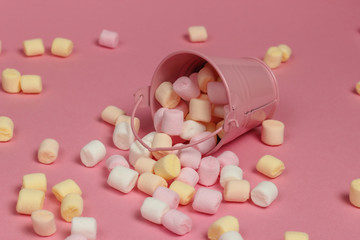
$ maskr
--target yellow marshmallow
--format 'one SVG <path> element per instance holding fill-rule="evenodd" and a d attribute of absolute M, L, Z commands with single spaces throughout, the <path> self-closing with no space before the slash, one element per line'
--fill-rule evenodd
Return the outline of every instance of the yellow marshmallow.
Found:
<path fill-rule="evenodd" d="M 152 144 L 152 148 L 159 148 L 168 147 L 172 147 L 172 138 L 168 135 L 164 133 L 156 133 L 153 139 Z M 153 156 L 157 159 L 159 159 L 170 153 L 170 151 L 154 151 L 156 152 L 152 152 Z"/>
<path fill-rule="evenodd" d="M 189 38 L 191 42 L 203 42 L 207 40 L 208 36 L 206 28 L 203 26 L 192 26 L 188 28 L 188 30 Z"/>
<path fill-rule="evenodd" d="M 225 216 L 218 219 L 209 227 L 208 232 L 208 239 L 213 240 L 218 240 L 223 233 L 231 231 L 235 231 L 238 232 L 239 230 L 239 223 L 237 219 L 237 218 L 234 217 L 229 215 L 230 216 Z"/>
<path fill-rule="evenodd" d="M 2 71 L 2 87 L 5 92 L 12 93 L 17 93 L 21 91 L 20 83 L 21 75 L 16 69 L 12 69 L 8 68 Z"/>
<path fill-rule="evenodd" d="M 59 144 L 56 140 L 49 138 L 47 138 L 42 141 L 38 150 L 38 161 L 45 164 L 49 164 L 55 161 L 58 155 L 59 148 Z"/>
<path fill-rule="evenodd" d="M 82 196 L 76 193 L 68 193 L 63 199 L 61 203 L 61 215 L 64 220 L 68 222 L 71 222 L 74 217 L 78 217 L 82 215 L 83 209 L 83 201 Z"/>
<path fill-rule="evenodd" d="M 360 208 L 360 179 L 354 179 L 351 183 L 350 185 L 349 198 L 350 201 L 352 205 L 353 205 Z"/>
<path fill-rule="evenodd" d="M 46 192 L 47 188 L 47 181 L 46 177 L 44 173 L 32 173 L 23 176 L 22 187 L 23 188 L 40 190 L 44 192 Z"/>
<path fill-rule="evenodd" d="M 261 173 L 271 178 L 275 178 L 281 174 L 284 171 L 285 167 L 283 162 L 277 158 L 270 155 L 266 155 L 259 159 L 259 160 L 256 165 L 256 169 Z"/>
<path fill-rule="evenodd" d="M 271 69 L 276 68 L 280 66 L 282 59 L 282 52 L 278 47 L 274 46 L 268 49 L 264 57 L 264 61 Z"/>
<path fill-rule="evenodd" d="M 61 202 L 66 195 L 70 193 L 76 193 L 80 195 L 82 194 L 82 192 L 80 188 L 76 183 L 76 182 L 71 179 L 67 179 L 53 186 L 52 191 L 56 198 Z"/>
<path fill-rule="evenodd" d="M 0 116 L 0 142 L 4 142 L 8 141 L 13 137 L 14 125 L 13 121 L 8 117 L 4 116 Z"/>
<path fill-rule="evenodd" d="M 165 81 L 158 86 L 155 92 L 155 99 L 159 102 L 162 107 L 169 108 L 175 108 L 179 103 L 181 99 L 173 89 L 172 83 L 168 81 Z"/>
<path fill-rule="evenodd" d="M 355 89 L 358 95 L 359 94 L 360 96 L 360 81 L 358 82 L 357 83 L 355 87 Z"/>
<path fill-rule="evenodd" d="M 175 178 L 179 175 L 181 168 L 181 166 L 179 158 L 174 154 L 170 154 L 161 158 L 155 163 L 154 168 L 154 173 L 162 177 L 166 180 L 171 180 Z"/>
<path fill-rule="evenodd" d="M 42 80 L 40 76 L 38 75 L 22 75 L 20 80 L 21 90 L 25 93 L 40 93 L 42 90 Z"/>
<path fill-rule="evenodd" d="M 224 187 L 224 199 L 225 201 L 234 202 L 244 202 L 248 200 L 250 195 L 250 183 L 246 180 L 231 180 L 227 182 L 226 183 Z"/>
<path fill-rule="evenodd" d="M 21 189 L 19 193 L 16 207 L 16 211 L 21 214 L 25 214 L 29 215 L 34 211 L 41 209 L 42 209 L 44 202 L 45 197 L 45 193 L 43 191 L 34 189 L 30 189 L 24 188 L 25 189 Z"/>
<path fill-rule="evenodd" d="M 125 112 L 121 109 L 115 106 L 109 105 L 102 111 L 101 116 L 102 120 L 110 124 L 115 125 L 116 121 L 118 118 L 120 116 L 125 114 Z"/>
<path fill-rule="evenodd" d="M 122 122 L 127 122 L 130 126 L 131 122 L 131 116 L 121 115 L 116 119 L 115 124 L 116 125 L 117 125 Z M 136 132 L 138 133 L 138 132 L 140 128 L 140 122 L 139 118 L 135 117 L 134 118 L 134 127 Z"/>
<path fill-rule="evenodd" d="M 68 39 L 58 37 L 53 40 L 51 48 L 51 53 L 54 55 L 62 57 L 68 57 L 72 52 L 74 46 L 72 41 Z"/>
<path fill-rule="evenodd" d="M 152 196 L 157 187 L 161 186 L 168 187 L 168 184 L 165 179 L 162 178 L 162 177 L 149 172 L 144 172 L 139 176 L 137 184 L 137 188 L 141 191 L 151 196 Z"/>
<path fill-rule="evenodd" d="M 134 169 L 140 174 L 145 173 L 143 172 L 148 172 L 153 173 L 154 171 L 154 166 L 156 162 L 156 161 L 151 158 L 147 157 L 140 157 L 135 163 Z"/>
<path fill-rule="evenodd" d="M 49 236 L 55 233 L 56 229 L 55 218 L 53 213 L 47 210 L 37 210 L 33 212 L 32 212 L 31 216 L 34 232 L 40 236 Z"/>
<path fill-rule="evenodd" d="M 36 39 L 25 40 L 23 43 L 24 51 L 24 52 L 26 56 L 30 56 L 43 55 L 45 51 L 45 48 L 42 39 L 38 38 Z"/>
<path fill-rule="evenodd" d="M 190 203 L 193 198 L 193 197 L 195 194 L 195 188 L 192 186 L 183 182 L 176 180 L 172 182 L 172 184 L 168 188 L 174 191 L 178 194 L 180 198 L 180 202 L 178 202 L 182 205 L 186 205 Z"/>
<path fill-rule="evenodd" d="M 284 62 L 288 61 L 289 57 L 290 58 L 292 51 L 290 47 L 288 45 L 284 44 L 280 44 L 279 46 L 278 44 L 278 48 L 281 50 L 282 54 L 282 62 Z"/>
<path fill-rule="evenodd" d="M 284 235 L 285 240 L 309 240 L 309 238 L 308 234 L 303 232 L 288 231 L 286 232 L 285 233 L 285 237 Z"/>

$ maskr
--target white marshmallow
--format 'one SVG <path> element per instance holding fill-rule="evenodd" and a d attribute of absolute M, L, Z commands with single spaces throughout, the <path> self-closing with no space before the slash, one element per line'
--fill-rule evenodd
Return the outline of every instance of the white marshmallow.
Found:
<path fill-rule="evenodd" d="M 243 240 L 243 239 L 240 233 L 235 231 L 224 232 L 220 237 L 219 240 Z"/>
<path fill-rule="evenodd" d="M 242 180 L 243 178 L 243 172 L 241 168 L 237 166 L 233 165 L 226 165 L 221 169 L 220 176 L 220 184 L 223 188 L 227 182 L 231 180 Z"/>
<path fill-rule="evenodd" d="M 94 140 L 90 142 L 81 149 L 80 156 L 82 163 L 87 167 L 92 167 L 94 166 L 104 158 L 106 154 L 106 149 L 103 143 L 98 140 Z"/>
<path fill-rule="evenodd" d="M 129 161 L 132 166 L 135 166 L 136 161 L 141 157 L 151 157 L 151 153 L 138 141 L 134 141 L 130 146 L 129 157 Z M 143 139 L 143 140 L 147 145 L 151 147 L 151 142 L 149 142 Z"/>
<path fill-rule="evenodd" d="M 168 211 L 170 210 L 170 209 L 169 205 L 162 201 L 158 199 L 151 197 L 147 197 L 144 201 L 140 209 L 142 217 L 152 222 L 157 224 L 161 224 L 163 215 Z"/>
<path fill-rule="evenodd" d="M 266 207 L 268 206 L 277 198 L 278 194 L 278 190 L 275 184 L 269 181 L 263 181 L 258 184 L 251 192 L 251 199 L 255 205 L 262 207 Z"/>
<path fill-rule="evenodd" d="M 71 230 L 71 234 L 80 234 L 84 236 L 89 240 L 96 240 L 97 230 L 97 226 L 96 219 L 91 217 L 75 217 L 72 219 Z"/>
<path fill-rule="evenodd" d="M 182 132 L 180 135 L 181 138 L 185 140 L 189 140 L 195 136 L 200 134 L 201 133 L 206 131 L 206 129 L 205 125 L 202 124 L 193 120 L 185 120 L 183 124 Z"/>
<path fill-rule="evenodd" d="M 131 147 L 130 146 L 135 140 L 134 134 L 132 132 L 130 124 L 126 122 L 122 122 L 118 124 L 117 124 L 114 130 L 113 135 L 113 141 L 115 145 L 115 146 L 122 150 L 127 150 Z"/>
<path fill-rule="evenodd" d="M 116 166 L 110 173 L 108 177 L 107 182 L 110 186 L 124 193 L 127 193 L 131 191 L 134 187 L 138 178 L 139 174 L 137 171 L 121 166 Z"/>
<path fill-rule="evenodd" d="M 146 135 L 142 138 L 143 141 L 150 142 L 150 144 L 153 140 L 156 134 L 156 132 L 154 131 L 152 132 L 151 132 Z"/>

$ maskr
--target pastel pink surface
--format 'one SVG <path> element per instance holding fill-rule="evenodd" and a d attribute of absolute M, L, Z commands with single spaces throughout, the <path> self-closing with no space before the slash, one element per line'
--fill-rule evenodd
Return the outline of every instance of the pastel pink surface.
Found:
<path fill-rule="evenodd" d="M 253 57 L 261 58 L 269 46 L 285 43 L 292 48 L 293 54 L 288 61 L 273 71 L 278 81 L 280 93 L 280 102 L 274 117 L 287 123 L 285 143 L 277 148 L 260 143 L 260 129 L 255 129 L 224 146 L 215 155 L 227 150 L 233 151 L 240 157 L 241 167 L 252 186 L 266 179 L 254 170 L 256 161 L 265 154 L 275 155 L 284 161 L 286 169 L 281 177 L 273 180 L 279 188 L 280 195 L 270 207 L 263 209 L 247 203 L 223 203 L 215 216 L 206 216 L 193 211 L 190 206 L 182 206 L 182 211 L 192 219 L 195 227 L 181 239 L 204 239 L 208 226 L 220 216 L 233 215 L 238 218 L 244 240 L 281 239 L 284 232 L 290 229 L 307 232 L 311 239 L 357 239 L 359 210 L 348 202 L 348 193 L 351 180 L 359 177 L 359 134 L 357 129 L 360 118 L 359 109 L 360 99 L 353 89 L 359 80 L 360 70 L 353 67 L 358 65 L 359 45 L 360 1 L 288 1 L 284 0 L 264 1 L 185 1 L 143 1 L 141 9 L 135 1 L 56 0 L 48 1 L 3 0 L 0 12 L 2 51 L 0 58 L 0 70 L 10 67 L 17 69 L 24 74 L 42 75 L 44 91 L 38 95 L 8 94 L 0 89 L 0 114 L 11 117 L 15 125 L 13 140 L 0 144 L 0 166 L 3 196 L 0 200 L 0 239 L 40 239 L 29 227 L 29 217 L 16 214 L 14 209 L 23 174 L 43 172 L 47 175 L 49 187 L 68 178 L 74 179 L 82 189 L 85 203 L 84 215 L 97 218 L 99 239 L 118 239 L 126 235 L 128 239 L 172 239 L 175 235 L 163 228 L 142 220 L 138 212 L 144 197 L 143 193 L 135 189 L 125 196 L 105 185 L 107 173 L 105 160 L 92 168 L 86 168 L 80 163 L 79 152 L 83 146 L 96 137 L 107 146 L 107 157 L 114 154 L 129 154 L 114 147 L 110 137 L 113 127 L 100 121 L 100 113 L 107 105 L 120 105 L 128 114 L 134 106 L 133 94 L 139 87 L 149 86 L 153 72 L 163 58 L 173 51 L 184 49 L 196 50 L 208 55 L 228 58 Z M 50 165 L 40 165 L 36 159 L 37 144 L 47 137 L 57 139 L 60 145 L 58 160 Z M 70 234 L 70 225 L 60 219 L 59 204 L 48 189 L 44 208 L 54 212 L 57 222 L 57 232 L 50 239 L 63 240 Z M 74 43 L 74 52 L 66 59 L 52 56 L 49 51 L 52 40 L 58 36 L 71 39 Z M 111 51 L 97 46 L 98 35 L 104 27 L 121 33 L 121 45 Z M 43 56 L 28 58 L 22 54 L 22 41 L 36 37 L 42 37 L 47 51 Z M 205 24 L 210 38 L 204 43 L 190 43 L 186 37 L 187 26 Z M 141 137 L 153 130 L 150 109 L 143 108 L 136 113 L 142 121 Z M 277 24 L 269 29 L 269 19 Z"/>

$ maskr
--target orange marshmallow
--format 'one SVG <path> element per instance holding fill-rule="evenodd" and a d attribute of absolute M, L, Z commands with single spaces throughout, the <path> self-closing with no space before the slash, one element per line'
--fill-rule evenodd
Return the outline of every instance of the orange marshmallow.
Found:
<path fill-rule="evenodd" d="M 102 120 L 110 124 L 115 125 L 116 121 L 118 118 L 120 116 L 125 114 L 125 112 L 121 109 L 115 106 L 109 105 L 102 111 L 101 116 Z"/>
<path fill-rule="evenodd" d="M 194 98 L 190 100 L 189 107 L 189 111 L 190 119 L 193 120 L 197 121 L 206 122 L 207 123 L 211 121 L 211 106 L 210 101 L 199 98 Z"/>
<path fill-rule="evenodd" d="M 123 115 L 121 115 L 116 119 L 115 124 L 116 125 L 117 125 L 122 122 L 127 122 L 130 126 L 131 124 L 131 116 Z M 135 117 L 134 118 L 134 127 L 136 132 L 138 133 L 138 132 L 140 128 L 140 122 L 139 118 Z"/>
<path fill-rule="evenodd" d="M 148 172 L 153 173 L 154 171 L 154 166 L 156 162 L 156 161 L 151 158 L 147 157 L 140 157 L 135 163 L 134 169 L 140 174 L 145 173 L 143 172 Z"/>
<path fill-rule="evenodd" d="M 284 130 L 285 126 L 282 122 L 277 120 L 270 119 L 268 120 L 264 120 L 262 123 L 261 138 L 262 142 L 263 142 L 268 145 L 273 146 L 281 145 L 284 141 Z"/>
<path fill-rule="evenodd" d="M 157 187 L 161 186 L 166 187 L 168 187 L 168 185 L 165 179 L 160 176 L 154 174 L 149 172 L 144 172 L 146 173 L 143 173 L 139 176 L 137 184 L 137 188 L 141 191 L 151 196 L 152 196 Z"/>
<path fill-rule="evenodd" d="M 155 99 L 159 102 L 162 107 L 169 108 L 175 108 L 179 103 L 181 99 L 173 89 L 172 83 L 168 81 L 165 81 L 159 85 L 155 92 Z"/>
<path fill-rule="evenodd" d="M 244 202 L 248 200 L 250 195 L 250 185 L 248 181 L 246 180 L 231 180 L 227 182 L 226 183 L 224 187 L 224 199 L 225 201 L 234 202 Z"/>
<path fill-rule="evenodd" d="M 49 138 L 47 138 L 41 142 L 38 152 L 38 161 L 42 163 L 47 164 L 53 163 L 56 159 L 58 155 L 59 148 L 59 144 L 56 140 Z"/>
<path fill-rule="evenodd" d="M 172 138 L 168 135 L 164 133 L 156 133 L 152 142 L 152 148 L 168 147 L 172 147 Z M 159 159 L 170 153 L 170 151 L 155 151 L 157 152 L 152 152 L 153 156 L 157 159 Z"/>
<path fill-rule="evenodd" d="M 199 72 L 197 76 L 198 84 L 201 91 L 205 93 L 207 92 L 207 84 L 210 82 L 216 81 L 217 76 L 216 75 L 215 71 L 211 66 L 210 64 L 206 64 Z"/>

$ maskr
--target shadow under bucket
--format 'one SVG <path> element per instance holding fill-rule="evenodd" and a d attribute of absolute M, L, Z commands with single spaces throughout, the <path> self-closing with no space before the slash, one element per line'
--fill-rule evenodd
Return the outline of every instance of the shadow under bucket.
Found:
<path fill-rule="evenodd" d="M 155 71 L 150 86 L 138 90 L 135 94 L 135 101 L 137 102 L 132 115 L 134 117 L 137 107 L 143 106 L 151 108 L 152 118 L 158 109 L 162 107 L 155 98 L 155 91 L 162 82 L 167 81 L 173 82 L 183 76 L 188 76 L 192 73 L 197 72 L 208 62 L 221 78 L 227 94 L 228 104 L 228 110 L 224 118 L 224 124 L 223 126 L 224 134 L 222 138 L 213 149 L 206 153 L 207 155 L 216 152 L 220 147 L 236 138 L 255 127 L 260 125 L 263 120 L 271 118 L 275 111 L 279 100 L 279 95 L 277 83 L 274 75 L 268 66 L 263 62 L 256 58 L 247 58 L 233 59 L 214 57 L 209 57 L 201 53 L 194 51 L 178 51 L 167 56 L 159 65 Z M 166 149 L 152 149 L 142 142 L 135 132 L 133 131 L 136 138 L 150 151 L 164 150 Z M 178 149 L 189 147 L 189 144 L 176 148 Z M 208 136 L 206 139 L 200 140 L 197 144 L 209 138 Z M 166 150 L 175 150 L 173 147 Z"/>

